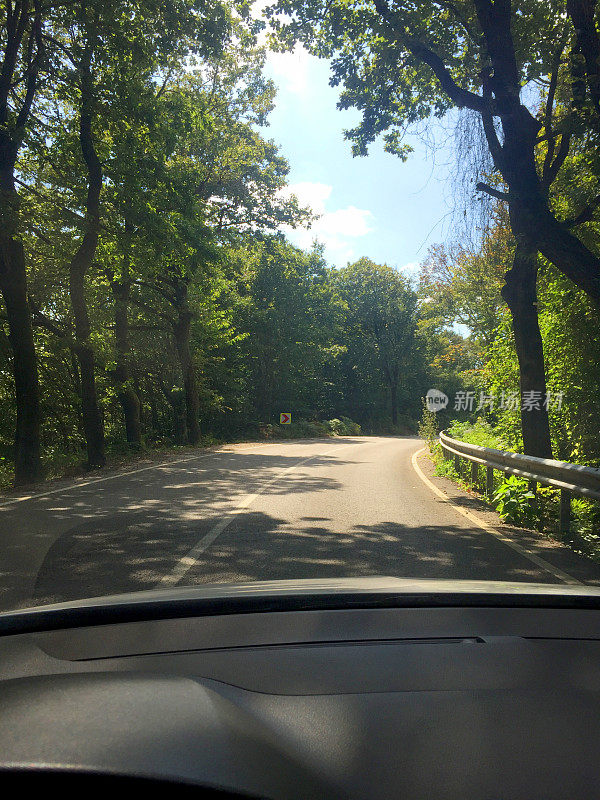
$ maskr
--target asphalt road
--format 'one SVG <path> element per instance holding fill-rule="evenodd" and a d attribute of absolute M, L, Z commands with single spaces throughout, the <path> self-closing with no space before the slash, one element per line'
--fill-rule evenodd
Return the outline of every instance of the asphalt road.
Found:
<path fill-rule="evenodd" d="M 128 474 L 94 477 L 18 502 L 0 502 L 0 609 L 163 586 L 232 581 L 377 575 L 420 577 L 555 582 L 560 579 L 468 520 L 429 488 L 412 468 L 411 457 L 423 444 L 417 438 L 348 437 L 331 439 L 232 445 L 165 464 L 132 468 Z"/>

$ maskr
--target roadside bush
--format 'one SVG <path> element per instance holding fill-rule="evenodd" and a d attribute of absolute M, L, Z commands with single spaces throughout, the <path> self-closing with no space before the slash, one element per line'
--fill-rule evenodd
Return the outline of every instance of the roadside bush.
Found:
<path fill-rule="evenodd" d="M 287 439 L 304 438 L 320 438 L 339 435 L 358 435 L 361 431 L 360 425 L 345 417 L 325 421 L 307 420 L 300 419 L 287 425 L 282 425 L 278 424 L 269 426 L 271 437 Z"/>
<path fill-rule="evenodd" d="M 11 463 L 7 459 L 0 455 L 0 490 L 8 489 L 12 484 L 14 477 L 14 471 Z"/>
<path fill-rule="evenodd" d="M 278 438 L 290 439 L 301 438 L 319 438 L 329 436 L 330 432 L 326 424 L 318 421 L 299 420 L 286 425 L 272 425 L 274 434 Z"/>
<path fill-rule="evenodd" d="M 536 511 L 532 504 L 535 499 L 534 493 L 529 489 L 527 481 L 514 475 L 510 475 L 504 479 L 493 495 L 493 502 L 500 517 L 511 524 L 532 526 L 536 521 Z"/>
<path fill-rule="evenodd" d="M 341 435 L 345 432 L 344 428 L 344 424 L 341 419 L 334 418 L 326 422 L 326 425 L 331 433 L 335 435 Z"/>
<path fill-rule="evenodd" d="M 398 414 L 397 424 L 393 425 L 389 420 L 381 420 L 369 426 L 369 433 L 376 435 L 407 436 L 416 434 L 418 429 L 418 422 L 406 414 Z"/>
<path fill-rule="evenodd" d="M 444 458 L 439 445 L 436 445 L 432 451 L 435 457 L 435 464 L 434 475 L 441 477 L 445 477 L 458 483 L 462 480 L 460 475 L 455 469 L 453 460 Z"/>
<path fill-rule="evenodd" d="M 341 416 L 341 420 L 344 424 L 345 428 L 345 435 L 360 435 L 362 430 L 360 424 L 345 416 Z"/>
<path fill-rule="evenodd" d="M 586 553 L 591 554 L 600 555 L 600 510 L 597 503 L 580 497 L 573 497 L 571 501 L 572 526 L 576 533 L 578 546 Z"/>
<path fill-rule="evenodd" d="M 335 435 L 359 435 L 361 432 L 361 426 L 347 417 L 341 417 L 340 419 L 336 418 L 330 420 L 325 423 L 330 432 Z"/>
<path fill-rule="evenodd" d="M 481 417 L 474 422 L 465 422 L 453 421 L 450 425 L 447 430 L 448 435 L 458 440 L 477 445 L 497 449 L 508 449 L 500 437 L 488 421 Z"/>
<path fill-rule="evenodd" d="M 258 426 L 261 439 L 262 438 L 268 439 L 273 438 L 274 434 L 274 426 L 269 423 L 259 423 Z"/>
<path fill-rule="evenodd" d="M 438 436 L 438 428 L 436 414 L 428 410 L 425 400 L 423 402 L 423 409 L 421 418 L 418 425 L 418 433 L 421 438 L 427 442 L 430 452 L 433 452 L 434 447 L 437 442 Z"/>

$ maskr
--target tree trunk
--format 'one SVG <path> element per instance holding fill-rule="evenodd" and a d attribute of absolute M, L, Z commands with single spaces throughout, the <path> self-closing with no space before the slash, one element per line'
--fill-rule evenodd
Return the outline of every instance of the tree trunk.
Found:
<path fill-rule="evenodd" d="M 6 306 L 9 329 L 9 338 L 13 355 L 12 366 L 15 388 L 16 411 L 15 452 L 15 485 L 21 485 L 39 480 L 42 476 L 40 449 L 40 395 L 37 362 L 30 309 L 27 298 L 27 280 L 24 249 L 20 237 L 20 199 L 15 187 L 14 173 L 18 154 L 25 134 L 37 88 L 38 73 L 43 56 L 42 15 L 39 0 L 34 0 L 32 8 L 22 2 L 12 3 L 12 23 L 4 25 L 2 56 L 0 67 L 0 289 Z M 21 82 L 19 89 L 13 94 L 16 82 Z M 20 72 L 20 81 L 14 80 Z"/>
<path fill-rule="evenodd" d="M 516 205 L 531 243 L 567 277 L 592 298 L 596 304 L 600 304 L 600 258 L 569 231 L 569 227 L 553 216 L 548 201 L 549 189 L 569 153 L 570 135 L 569 130 L 546 132 L 553 141 L 560 135 L 560 146 L 549 150 L 550 157 L 542 168 L 542 177 L 538 177 L 535 150 L 542 122 L 533 115 L 521 101 L 521 77 L 511 24 L 516 11 L 509 1 L 474 0 L 473 6 L 483 37 L 481 49 L 490 63 L 482 65 L 480 76 L 483 87 L 482 95 L 475 94 L 456 83 L 448 67 L 436 52 L 431 50 L 419 37 L 408 37 L 402 23 L 402 13 L 390 8 L 384 0 L 374 0 L 377 11 L 399 35 L 399 39 L 421 63 L 425 63 L 432 69 L 444 91 L 458 108 L 467 107 L 479 113 L 493 163 L 502 176 L 509 190 L 507 195 L 481 183 L 476 187 L 492 196 L 508 199 L 512 213 Z M 581 81 L 587 82 L 593 110 L 600 116 L 600 72 L 598 61 L 600 46 L 595 25 L 596 0 L 568 0 L 567 9 L 576 32 L 575 60 L 579 65 L 573 75 L 573 88 L 576 95 L 581 93 Z M 496 122 L 499 117 L 503 131 L 500 136 Z M 548 110 L 551 122 L 552 112 L 551 106 Z"/>
<path fill-rule="evenodd" d="M 600 304 L 600 260 L 574 235 L 552 215 L 548 210 L 536 219 L 531 221 L 531 231 L 537 233 L 537 247 L 542 254 L 591 298 L 596 304 Z"/>
<path fill-rule="evenodd" d="M 120 277 L 111 281 L 114 303 L 116 362 L 115 376 L 117 393 L 124 415 L 126 438 L 129 446 L 133 449 L 140 449 L 142 445 L 142 430 L 141 407 L 139 393 L 135 389 L 130 367 L 131 354 L 129 336 L 129 301 L 131 284 L 130 271 L 130 239 L 132 232 L 131 222 L 126 217 L 124 225 L 125 243 Z"/>
<path fill-rule="evenodd" d="M 150 412 L 150 422 L 152 429 L 155 433 L 159 433 L 161 425 L 154 388 L 147 377 L 144 383 L 147 400 Z"/>
<path fill-rule="evenodd" d="M 13 354 L 12 366 L 15 388 L 17 419 L 15 437 L 15 485 L 22 485 L 40 480 L 42 476 L 40 452 L 40 396 L 36 353 L 30 311 L 27 299 L 27 285 L 24 253 L 21 241 L 9 234 L 0 238 L 0 287 L 6 306 L 9 329 L 9 338 Z M 3 190 L 0 202 L 0 216 L 5 219 L 5 194 Z"/>
<path fill-rule="evenodd" d="M 70 296 L 75 320 L 76 342 L 75 346 L 80 372 L 81 398 L 81 407 L 84 437 L 86 441 L 87 459 L 88 468 L 103 467 L 106 462 L 104 450 L 104 429 L 102 415 L 98 402 L 95 378 L 95 355 L 89 339 L 91 331 L 85 298 L 84 281 L 84 272 L 76 268 L 70 268 Z"/>
<path fill-rule="evenodd" d="M 116 358 L 115 378 L 118 397 L 123 411 L 125 424 L 127 443 L 134 449 L 139 449 L 142 444 L 140 405 L 139 397 L 134 388 L 130 370 L 130 350 L 128 313 L 130 286 L 128 272 L 118 281 L 112 281 L 111 286 L 113 292 L 114 304 Z"/>
<path fill-rule="evenodd" d="M 391 413 L 392 425 L 396 427 L 398 419 L 397 406 L 397 382 L 392 381 L 390 386 L 391 406 Z"/>
<path fill-rule="evenodd" d="M 573 50 L 571 71 L 574 78 L 574 84 L 573 93 L 581 105 L 585 100 L 585 87 L 586 83 L 596 116 L 596 126 L 600 120 L 600 43 L 595 21 L 596 8 L 597 4 L 596 0 L 567 0 L 567 13 L 571 18 L 576 34 L 576 42 Z"/>
<path fill-rule="evenodd" d="M 519 74 L 512 33 L 510 3 L 493 3 L 476 0 L 475 7 L 493 69 L 482 72 L 484 88 L 482 105 L 479 110 L 493 162 L 509 188 L 508 197 L 512 224 L 513 218 L 518 217 L 518 229 L 512 231 L 518 239 L 522 235 L 566 276 L 591 297 L 596 303 L 600 303 L 600 259 L 589 249 L 551 212 L 548 202 L 548 192 L 569 151 L 569 132 L 562 133 L 559 146 L 545 165 L 539 177 L 535 154 L 536 144 L 542 123 L 521 103 Z M 594 4 L 580 0 L 570 0 L 568 7 L 571 14 Z M 501 143 L 492 116 L 492 105 L 501 120 L 503 137 Z M 598 91 L 598 64 L 591 68 L 590 79 Z M 592 42 L 587 51 L 589 57 L 594 58 L 598 44 Z M 578 48 L 584 45 L 584 31 L 578 30 Z"/>
<path fill-rule="evenodd" d="M 176 445 L 182 445 L 186 443 L 187 437 L 186 412 L 185 390 L 174 388 L 165 395 L 171 407 L 172 411 L 173 429 L 173 439 Z"/>
<path fill-rule="evenodd" d="M 274 361 L 270 345 L 270 343 L 262 342 L 259 353 L 258 376 L 256 402 L 256 406 L 260 421 L 266 423 L 270 423 L 273 417 L 274 409 L 275 384 L 274 375 Z"/>
<path fill-rule="evenodd" d="M 187 437 L 189 444 L 196 445 L 200 439 L 199 410 L 199 399 L 195 367 L 190 348 L 191 326 L 193 315 L 189 308 L 187 301 L 187 286 L 180 284 L 178 288 L 179 301 L 177 306 L 178 318 L 173 327 L 175 342 L 184 384 L 186 415 Z"/>
<path fill-rule="evenodd" d="M 105 466 L 104 431 L 102 415 L 98 402 L 95 378 L 95 355 L 90 340 L 91 329 L 85 296 L 85 277 L 95 255 L 99 236 L 99 222 L 100 194 L 102 186 L 102 168 L 95 150 L 92 131 L 93 109 L 93 87 L 90 66 L 92 53 L 88 50 L 81 64 L 81 103 L 79 139 L 83 157 L 88 171 L 88 185 L 85 230 L 79 247 L 71 260 L 69 271 L 69 288 L 75 323 L 76 349 L 80 368 L 81 384 L 81 400 L 88 469 Z"/>
<path fill-rule="evenodd" d="M 496 157 L 502 174 L 509 187 L 509 203 L 511 226 L 516 237 L 525 236 L 531 247 L 540 252 L 566 276 L 591 297 L 596 303 L 600 303 L 600 259 L 571 232 L 568 227 L 557 219 L 548 207 L 548 186 L 553 179 L 547 174 L 543 181 L 538 175 L 535 154 L 535 144 L 540 126 L 519 103 L 511 113 L 502 116 L 503 131 L 505 136 L 502 152 Z"/>
<path fill-rule="evenodd" d="M 521 407 L 521 420 L 524 450 L 525 454 L 545 458 L 552 458 L 552 452 L 547 408 L 545 404 L 546 396 L 546 385 L 542 339 L 539 327 L 536 284 L 538 268 L 538 256 L 535 247 L 523 241 L 517 241 L 512 268 L 505 275 L 506 283 L 502 290 L 502 294 L 508 305 L 512 316 L 512 323 L 520 373 Z M 527 408 L 527 399 L 538 401 L 529 403 L 531 409 Z"/>

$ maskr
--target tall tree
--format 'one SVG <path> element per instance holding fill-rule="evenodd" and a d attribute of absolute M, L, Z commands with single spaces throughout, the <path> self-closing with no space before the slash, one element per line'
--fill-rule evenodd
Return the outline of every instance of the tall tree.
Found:
<path fill-rule="evenodd" d="M 468 326 L 484 360 L 499 331 L 498 319 L 503 315 L 503 297 L 511 313 L 515 349 L 520 367 L 519 373 L 521 392 L 523 397 L 546 396 L 546 375 L 543 345 L 538 319 L 538 303 L 537 280 L 539 261 L 538 252 L 525 250 L 522 244 L 515 244 L 504 208 L 500 208 L 493 217 L 492 223 L 478 249 L 474 251 L 457 246 L 452 253 L 443 248 L 433 247 L 422 269 L 420 291 L 445 298 L 448 321 L 456 321 Z M 521 404 L 522 440 L 526 453 L 549 457 L 552 451 L 547 407 L 541 403 L 535 406 Z M 506 271 L 516 270 L 519 274 L 515 280 L 505 281 Z"/>
<path fill-rule="evenodd" d="M 20 209 L 21 199 L 16 188 L 15 177 L 16 164 L 31 117 L 32 109 L 45 56 L 44 31 L 45 15 L 52 15 L 52 7 L 37 0 L 7 0 L 0 12 L 0 41 L 2 49 L 2 61 L 0 69 L 0 288 L 7 311 L 16 402 L 15 469 L 15 484 L 23 484 L 41 478 L 40 439 L 40 402 L 37 363 L 31 319 L 27 296 L 27 283 L 25 253 L 23 248 Z"/>
<path fill-rule="evenodd" d="M 94 74 L 93 65 L 97 60 L 100 38 L 100 16 L 97 8 L 89 8 L 84 4 L 81 10 L 81 34 L 72 44 L 74 69 L 79 97 L 78 110 L 79 144 L 86 171 L 87 190 L 84 208 L 84 217 L 80 241 L 69 263 L 69 290 L 75 325 L 75 349 L 79 360 L 82 414 L 87 451 L 87 464 L 89 468 L 105 466 L 104 440 L 104 426 L 97 393 L 95 369 L 95 354 L 90 339 L 91 327 L 85 293 L 85 279 L 95 257 L 100 231 L 100 198 L 103 181 L 102 165 L 98 155 L 94 132 L 98 114 L 97 79 Z"/>
<path fill-rule="evenodd" d="M 600 258 L 575 231 L 575 225 L 599 206 L 594 198 L 569 225 L 554 212 L 550 190 L 573 144 L 594 123 L 598 80 L 595 53 L 599 50 L 594 0 L 553 0 L 549 2 L 494 0 L 420 0 L 408 4 L 399 0 L 375 0 L 371 3 L 319 0 L 280 0 L 276 8 L 285 15 L 274 20 L 279 42 L 288 45 L 302 40 L 315 54 L 332 58 L 333 82 L 344 84 L 341 107 L 355 106 L 363 112 L 362 123 L 347 133 L 357 154 L 365 154 L 369 143 L 383 133 L 387 149 L 405 158 L 410 149 L 401 139 L 406 126 L 432 115 L 441 116 L 451 107 L 471 109 L 478 117 L 495 175 L 493 185 L 480 178 L 476 189 L 507 203 L 516 244 L 514 262 L 507 272 L 504 295 L 512 310 L 520 361 L 530 374 L 522 376 L 526 386 L 543 375 L 543 355 L 536 317 L 536 255 L 538 251 L 600 304 Z M 549 432 L 541 416 L 527 434 L 528 453 L 549 457 Z M 539 113 L 527 106 L 522 87 L 534 81 L 547 82 L 546 103 Z M 554 103 L 561 76 L 563 87 L 573 86 L 571 93 L 563 91 L 561 103 Z"/>
<path fill-rule="evenodd" d="M 165 304 L 161 312 L 170 323 L 181 372 L 186 404 L 187 436 L 189 443 L 196 444 L 200 438 L 198 383 L 195 360 L 190 346 L 195 312 L 190 296 L 190 286 L 201 284 L 206 275 L 217 268 L 217 248 L 253 230 L 269 230 L 284 224 L 296 225 L 309 215 L 299 208 L 296 198 L 281 195 L 289 167 L 273 143 L 264 139 L 255 128 L 263 122 L 272 102 L 273 87 L 260 76 L 261 60 L 251 53 L 215 64 L 210 72 L 210 82 L 202 75 L 179 74 L 167 88 L 164 111 L 171 123 L 172 150 L 165 162 L 163 178 L 157 185 L 153 202 L 161 211 L 160 229 L 164 230 L 163 236 L 156 240 L 156 255 L 148 282 Z M 171 245 L 166 249 L 163 241 L 168 229 Z"/>
<path fill-rule="evenodd" d="M 235 323 L 247 335 L 242 346 L 248 368 L 250 393 L 259 421 L 269 422 L 277 418 L 278 409 L 293 408 L 295 414 L 314 414 L 319 403 L 323 379 L 324 348 L 329 344 L 334 333 L 331 294 L 325 287 L 327 276 L 321 251 L 317 248 L 306 254 L 279 237 L 269 235 L 246 247 L 243 255 L 245 268 L 240 283 L 241 302 Z"/>
<path fill-rule="evenodd" d="M 389 403 L 392 426 L 398 425 L 398 392 L 402 377 L 410 365 L 414 350 L 417 314 L 416 309 L 416 295 L 399 273 L 387 265 L 379 265 L 364 257 L 353 264 L 341 270 L 337 277 L 337 287 L 340 295 L 347 307 L 350 325 L 356 327 L 359 335 L 372 343 L 373 351 L 383 373 L 389 392 Z"/>
<path fill-rule="evenodd" d="M 71 218 L 72 245 L 68 260 L 69 286 L 75 334 L 75 350 L 79 363 L 82 415 L 89 467 L 102 466 L 105 462 L 103 413 L 97 385 L 97 356 L 87 297 L 90 282 L 98 273 L 97 255 L 104 239 L 114 240 L 123 246 L 118 273 L 111 278 L 115 309 L 116 368 L 113 372 L 131 445 L 140 446 L 139 406 L 129 379 L 127 322 L 130 245 L 128 232 L 115 230 L 120 223 L 127 228 L 127 205 L 139 208 L 145 188 L 142 180 L 130 181 L 132 171 L 114 169 L 117 157 L 126 158 L 123 140 L 133 141 L 127 133 L 138 126 L 140 116 L 153 110 L 143 99 L 158 94 L 171 71 L 181 71 L 185 59 L 194 55 L 219 56 L 231 30 L 229 13 L 219 3 L 207 8 L 195 0 L 169 2 L 117 0 L 85 0 L 73 6 L 73 23 L 61 40 L 61 80 L 47 95 L 48 128 L 37 144 L 46 179 L 51 178 L 61 186 Z M 105 184 L 110 183 L 113 202 L 119 200 L 118 217 L 108 214 Z M 136 162 L 149 157 L 143 151 L 130 154 Z M 47 158 L 49 131 L 54 133 L 51 142 L 52 158 Z M 198 11 L 207 11 L 201 23 Z M 142 177 L 148 177 L 149 169 L 147 163 Z M 106 175 L 107 163 L 114 167 Z M 104 265 L 106 273 L 115 265 Z M 128 204 L 123 189 L 129 192 Z"/>

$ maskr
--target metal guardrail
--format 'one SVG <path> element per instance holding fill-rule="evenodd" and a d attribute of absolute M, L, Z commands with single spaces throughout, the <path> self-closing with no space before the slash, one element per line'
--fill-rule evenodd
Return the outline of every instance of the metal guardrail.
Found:
<path fill-rule="evenodd" d="M 472 480 L 476 483 L 479 464 L 486 467 L 486 492 L 491 495 L 493 488 L 493 475 L 496 470 L 526 478 L 533 484 L 539 483 L 560 489 L 560 529 L 562 533 L 569 533 L 571 512 L 570 502 L 573 495 L 581 496 L 589 499 L 600 500 L 600 470 L 556 460 L 539 458 L 466 443 L 452 438 L 443 431 L 440 434 L 440 442 L 444 453 L 447 457 L 454 456 L 456 469 L 460 473 L 460 458 L 470 460 Z"/>

